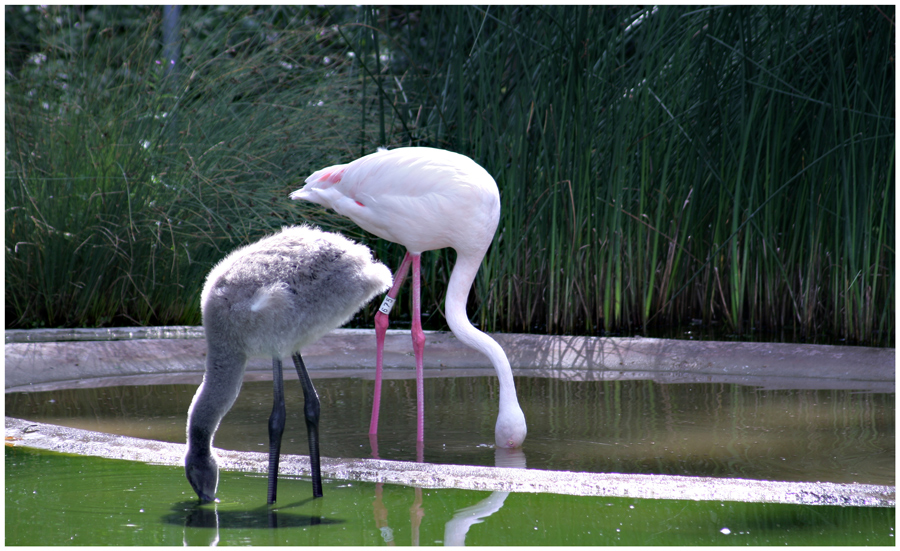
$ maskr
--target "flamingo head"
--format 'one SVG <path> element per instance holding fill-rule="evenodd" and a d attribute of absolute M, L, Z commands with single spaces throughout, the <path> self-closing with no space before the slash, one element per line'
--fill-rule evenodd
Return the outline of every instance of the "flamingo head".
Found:
<path fill-rule="evenodd" d="M 215 458 L 210 454 L 200 454 L 189 450 L 185 460 L 185 470 L 186 476 L 192 487 L 202 502 L 219 502 L 215 497 L 218 481 L 218 467 Z"/>
<path fill-rule="evenodd" d="M 495 428 L 495 442 L 497 447 L 502 448 L 521 448 L 527 433 L 527 429 L 524 414 L 518 404 L 510 404 L 506 408 L 502 403 Z"/>

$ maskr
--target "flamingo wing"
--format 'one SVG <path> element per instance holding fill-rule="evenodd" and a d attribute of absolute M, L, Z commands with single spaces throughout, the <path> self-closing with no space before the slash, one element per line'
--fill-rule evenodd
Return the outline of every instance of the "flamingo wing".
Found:
<path fill-rule="evenodd" d="M 449 151 L 427 148 L 400 148 L 389 151 L 382 151 L 363 157 L 345 165 L 337 165 L 317 171 L 308 178 L 304 187 L 291 194 L 291 199 L 303 199 L 328 207 L 349 218 L 365 230 L 387 240 L 402 244 L 415 253 L 447 247 L 459 249 L 473 246 L 470 242 L 491 241 L 499 216 L 499 195 L 494 181 L 486 171 L 469 158 Z"/>

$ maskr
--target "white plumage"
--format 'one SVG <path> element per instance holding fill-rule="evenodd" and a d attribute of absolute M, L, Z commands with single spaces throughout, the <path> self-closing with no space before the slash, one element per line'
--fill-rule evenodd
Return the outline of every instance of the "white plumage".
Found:
<path fill-rule="evenodd" d="M 493 178 L 479 165 L 466 156 L 444 150 L 420 147 L 411 147 L 380 151 L 360 158 L 348 164 L 332 166 L 318 171 L 307 178 L 305 186 L 291 194 L 291 199 L 302 199 L 326 206 L 349 218 L 362 228 L 379 237 L 403 245 L 413 254 L 450 247 L 462 251 L 483 256 L 491 242 L 499 220 L 500 208 L 499 194 Z"/>
<path fill-rule="evenodd" d="M 421 328 L 420 291 L 420 254 L 425 251 L 450 247 L 456 250 L 457 258 L 447 287 L 446 316 L 452 332 L 463 342 L 488 356 L 497 373 L 500 384 L 499 410 L 495 431 L 496 446 L 510 448 L 522 446 L 527 430 L 524 415 L 518 403 L 509 361 L 499 344 L 469 323 L 465 308 L 467 297 L 482 260 L 496 232 L 500 214 L 500 198 L 496 184 L 489 173 L 467 156 L 422 146 L 379 151 L 346 164 L 332 166 L 318 171 L 306 179 L 306 185 L 291 194 L 290 198 L 307 200 L 333 209 L 379 237 L 405 246 L 408 252 L 394 278 L 394 285 L 389 292 L 390 304 L 384 305 L 375 318 L 377 347 L 375 396 L 369 434 L 377 433 L 384 337 L 388 323 L 387 314 L 411 263 L 413 271 L 413 307 L 412 336 L 417 368 L 417 442 L 423 442 L 423 356 L 424 335 Z"/>

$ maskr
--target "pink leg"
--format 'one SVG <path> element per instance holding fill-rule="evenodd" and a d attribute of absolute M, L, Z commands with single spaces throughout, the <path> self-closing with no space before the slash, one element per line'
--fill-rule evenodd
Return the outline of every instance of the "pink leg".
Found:
<path fill-rule="evenodd" d="M 424 386 L 423 357 L 425 337 L 421 326 L 421 280 L 420 255 L 413 255 L 413 279 L 412 283 L 413 293 L 412 334 L 413 347 L 416 363 L 417 405 L 417 436 L 416 443 L 424 442 Z"/>
<path fill-rule="evenodd" d="M 372 416 L 370 424 L 369 435 L 377 434 L 382 382 L 383 358 L 383 352 L 386 332 L 389 322 L 388 314 L 407 275 L 412 257 L 411 253 L 407 252 L 394 277 L 393 285 L 384 301 L 375 316 L 376 343 L 377 347 L 375 385 Z"/>

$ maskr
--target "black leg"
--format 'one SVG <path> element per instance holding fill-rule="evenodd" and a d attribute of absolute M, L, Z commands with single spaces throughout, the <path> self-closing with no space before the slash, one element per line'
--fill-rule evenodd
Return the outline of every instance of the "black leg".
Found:
<path fill-rule="evenodd" d="M 313 497 L 323 497 L 319 454 L 318 429 L 320 410 L 320 402 L 306 368 L 299 353 L 295 353 L 293 358 L 304 393 L 304 411 L 308 432 L 310 455 L 310 460 L 313 484 Z"/>
<path fill-rule="evenodd" d="M 269 458 L 268 486 L 267 503 L 272 505 L 276 499 L 278 469 L 279 463 L 281 442 L 285 424 L 286 414 L 283 387 L 282 362 L 280 358 L 273 357 L 273 375 L 274 397 L 273 409 L 269 421 L 269 439 L 270 443 Z"/>

